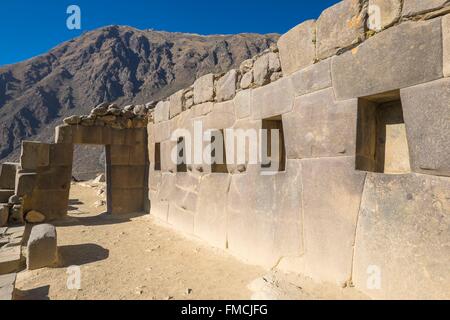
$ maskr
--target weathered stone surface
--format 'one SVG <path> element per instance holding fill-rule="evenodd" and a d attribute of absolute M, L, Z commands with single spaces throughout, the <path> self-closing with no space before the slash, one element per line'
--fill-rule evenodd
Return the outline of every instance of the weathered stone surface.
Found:
<path fill-rule="evenodd" d="M 194 230 L 194 214 L 179 207 L 172 203 L 169 203 L 168 223 L 172 225 L 175 229 L 188 234 L 193 234 Z"/>
<path fill-rule="evenodd" d="M 121 188 L 120 185 L 117 187 L 113 187 L 111 191 L 111 206 L 109 211 L 113 215 L 122 215 L 127 214 L 140 213 L 144 212 L 145 200 L 148 196 L 148 192 L 147 188 L 142 187 L 138 188 Z"/>
<path fill-rule="evenodd" d="M 251 70 L 243 75 L 240 83 L 240 87 L 243 89 L 247 89 L 251 87 L 253 83 L 254 78 L 253 75 L 253 70 Z"/>
<path fill-rule="evenodd" d="M 345 53 L 332 59 L 332 75 L 334 88 L 337 98 L 342 99 L 361 97 L 382 93 L 438 79 L 443 76 L 442 59 L 442 48 L 441 19 L 435 19 L 430 21 L 418 22 L 406 22 L 386 30 L 367 40 L 356 49 Z M 380 70 L 384 71 L 380 77 Z"/>
<path fill-rule="evenodd" d="M 279 54 L 272 52 L 267 53 L 269 60 L 269 71 L 272 73 L 276 73 L 281 71 L 281 62 L 279 56 Z"/>
<path fill-rule="evenodd" d="M 391 26 L 398 21 L 401 15 L 402 8 L 402 4 L 401 0 L 369 0 L 368 17 L 368 27 L 370 30 L 379 31 Z"/>
<path fill-rule="evenodd" d="M 334 55 L 339 52 L 342 48 L 346 48 L 364 39 L 365 12 L 362 8 L 360 1 L 350 0 L 344 0 L 323 11 L 317 22 L 317 40 L 316 44 L 317 48 L 317 58 L 321 60 Z"/>
<path fill-rule="evenodd" d="M 169 120 L 170 116 L 170 101 L 159 101 L 155 108 L 154 115 L 154 120 L 155 124 L 161 122 Z"/>
<path fill-rule="evenodd" d="M 21 254 L 21 246 L 14 246 L 10 247 L 2 247 L 0 250 L 0 275 L 3 275 L 20 271 L 24 264 L 24 260 Z"/>
<path fill-rule="evenodd" d="M 216 90 L 216 100 L 220 102 L 229 100 L 233 99 L 236 93 L 237 75 L 237 71 L 233 69 L 232 69 L 217 81 Z"/>
<path fill-rule="evenodd" d="M 28 270 L 34 270 L 38 269 L 52 266 L 57 260 L 57 234 L 56 229 L 54 226 L 47 224 L 41 224 L 33 227 L 31 231 L 27 246 L 28 255 L 27 256 L 27 266 Z"/>
<path fill-rule="evenodd" d="M 70 167 L 58 166 L 54 166 L 49 168 L 44 172 L 38 174 L 36 182 L 36 187 L 41 190 L 68 190 L 70 186 L 71 179 L 72 173 L 72 168 Z"/>
<path fill-rule="evenodd" d="M 269 56 L 266 54 L 256 59 L 254 64 L 253 73 L 254 83 L 260 86 L 266 85 L 270 82 L 269 63 Z"/>
<path fill-rule="evenodd" d="M 235 109 L 235 105 L 233 100 L 220 103 L 216 103 L 211 113 L 206 116 L 203 120 L 203 129 L 206 130 L 211 130 L 209 129 L 215 130 L 226 129 L 232 127 L 235 121 L 235 115 L 234 111 Z"/>
<path fill-rule="evenodd" d="M 0 165 L 0 189 L 14 189 L 15 185 L 16 174 L 19 164 L 15 163 L 4 163 Z"/>
<path fill-rule="evenodd" d="M 204 103 L 196 105 L 192 107 L 192 117 L 199 117 L 207 114 L 210 113 L 214 105 L 214 103 L 212 102 L 206 102 L 208 103 Z"/>
<path fill-rule="evenodd" d="M 67 212 L 69 196 L 69 189 L 61 190 L 46 190 L 34 189 L 31 199 L 25 199 L 23 211 L 28 212 L 26 211 L 34 210 L 38 211 L 42 213 L 46 216 L 46 221 L 58 220 L 66 216 Z M 48 197 L 48 193 L 52 193 L 52 197 Z"/>
<path fill-rule="evenodd" d="M 13 224 L 22 224 L 24 223 L 23 210 L 23 206 L 21 205 L 13 205 L 10 209 L 10 211 L 9 222 Z"/>
<path fill-rule="evenodd" d="M 228 222 L 227 227 L 229 251 L 248 262 L 270 268 L 274 267 L 283 256 L 298 256 L 303 253 L 302 226 L 302 211 L 301 202 L 302 194 L 300 161 L 292 160 L 287 163 L 286 172 L 271 176 L 265 176 L 258 173 L 249 173 L 233 175 L 228 198 Z"/>
<path fill-rule="evenodd" d="M 298 272 L 317 280 L 343 285 L 349 281 L 351 277 L 353 254 L 357 220 L 363 189 L 366 174 L 354 170 L 354 157 L 341 157 L 339 158 L 328 158 L 305 160 L 301 160 L 302 172 L 303 207 L 305 254 L 295 262 L 279 266 L 283 269 Z"/>
<path fill-rule="evenodd" d="M 16 273 L 12 273 L 12 274 L 1 275 L 0 278 L 0 301 L 9 301 L 14 299 L 14 294 L 16 278 Z"/>
<path fill-rule="evenodd" d="M 204 177 L 201 181 L 197 204 L 197 212 L 194 221 L 194 234 L 216 247 L 226 249 L 227 241 L 227 215 L 226 211 L 227 199 L 226 195 L 232 178 L 227 174 L 216 174 Z"/>
<path fill-rule="evenodd" d="M 35 187 L 37 179 L 37 173 L 25 173 L 19 172 L 17 176 L 17 178 L 15 190 L 16 190 L 16 194 L 22 197 L 24 196 L 31 195 L 32 192 Z"/>
<path fill-rule="evenodd" d="M 283 72 L 285 75 L 289 75 L 314 63 L 316 56 L 316 49 L 315 45 L 316 37 L 316 24 L 315 20 L 308 20 L 295 27 L 282 36 L 281 37 L 278 42 L 278 46 L 280 54 L 280 58 Z"/>
<path fill-rule="evenodd" d="M 118 187 L 125 188 L 141 188 L 145 187 L 146 166 L 130 166 L 128 165 L 124 166 L 114 165 L 110 167 L 111 180 L 111 184 Z"/>
<path fill-rule="evenodd" d="M 50 165 L 53 166 L 72 166 L 73 158 L 73 145 L 69 144 L 51 144 L 50 147 Z"/>
<path fill-rule="evenodd" d="M 72 142 L 75 144 L 93 144 L 97 145 L 108 144 L 110 143 L 108 133 L 112 129 L 98 126 L 85 127 L 81 126 L 77 126 L 72 128 Z M 121 130 L 115 130 L 118 131 L 123 131 Z"/>
<path fill-rule="evenodd" d="M 328 59 L 308 67 L 293 74 L 292 73 L 291 79 L 294 89 L 294 95 L 299 96 L 323 89 L 327 88 L 332 86 L 331 71 L 331 59 Z"/>
<path fill-rule="evenodd" d="M 72 129 L 73 127 L 69 125 L 60 125 L 62 126 L 57 126 L 55 129 L 55 143 L 73 144 L 73 136 Z"/>
<path fill-rule="evenodd" d="M 14 190 L 6 189 L 0 189 L 0 203 L 8 203 L 10 197 L 14 195 Z"/>
<path fill-rule="evenodd" d="M 450 276 L 448 269 L 450 258 L 448 244 L 450 240 L 450 179 L 417 174 L 399 175 L 369 174 L 366 181 L 356 236 L 355 257 L 353 281 L 357 288 L 371 297 L 377 299 L 450 299 L 450 291 L 444 289 L 450 285 Z M 372 280 L 379 275 L 379 286 Z"/>
<path fill-rule="evenodd" d="M 294 159 L 347 156 L 355 154 L 357 109 L 358 108 L 357 99 L 348 100 L 337 102 L 334 99 L 333 90 L 330 88 L 296 98 L 293 111 L 283 115 L 284 136 L 285 136 L 287 155 L 288 159 Z"/>
<path fill-rule="evenodd" d="M 171 96 L 169 101 L 169 107 L 170 119 L 172 119 L 183 111 L 184 101 L 183 90 L 180 90 Z"/>
<path fill-rule="evenodd" d="M 292 82 L 287 77 L 281 79 L 278 81 L 260 88 L 254 89 L 252 93 L 252 101 L 251 105 L 252 111 L 252 119 L 263 119 L 283 114 L 292 110 L 294 97 Z"/>
<path fill-rule="evenodd" d="M 196 80 L 194 84 L 194 104 L 198 104 L 206 102 L 213 101 L 214 97 L 214 75 L 212 74 L 208 74 L 206 75 L 201 77 Z"/>
<path fill-rule="evenodd" d="M 23 169 L 31 170 L 35 170 L 40 167 L 45 167 L 49 165 L 50 145 L 45 143 L 26 141 L 22 141 L 21 165 Z"/>
<path fill-rule="evenodd" d="M 81 123 L 81 117 L 76 115 L 74 115 L 64 119 L 63 121 L 65 124 L 72 125 L 77 125 Z"/>
<path fill-rule="evenodd" d="M 412 16 L 424 13 L 434 10 L 439 9 L 449 4 L 448 0 L 404 0 L 402 15 L 408 17 L 408 16 Z"/>
<path fill-rule="evenodd" d="M 33 210 L 25 214 L 25 221 L 29 223 L 34 224 L 43 223 L 45 220 L 45 216 L 41 213 L 37 211 Z"/>
<path fill-rule="evenodd" d="M 241 64 L 239 69 L 242 74 L 249 72 L 253 67 L 254 62 L 253 59 L 248 59 L 244 61 Z"/>
<path fill-rule="evenodd" d="M 446 77 L 450 77 L 450 14 L 445 16 L 442 19 L 442 24 L 443 44 L 443 68 L 444 76 Z"/>
<path fill-rule="evenodd" d="M 407 130 L 408 141 L 411 158 L 411 167 L 414 172 L 421 172 L 429 174 L 442 175 L 450 176 L 450 121 L 449 117 L 450 113 L 450 79 L 446 78 L 418 86 L 408 88 L 401 90 L 401 94 L 404 118 Z"/>
<path fill-rule="evenodd" d="M 243 90 L 239 92 L 238 92 L 234 100 L 235 110 L 235 115 L 237 119 L 241 119 L 249 117 L 251 114 L 251 102 L 252 90 Z"/>
<path fill-rule="evenodd" d="M 0 227 L 2 227 L 6 226 L 9 218 L 9 208 L 7 204 L 0 204 Z"/>

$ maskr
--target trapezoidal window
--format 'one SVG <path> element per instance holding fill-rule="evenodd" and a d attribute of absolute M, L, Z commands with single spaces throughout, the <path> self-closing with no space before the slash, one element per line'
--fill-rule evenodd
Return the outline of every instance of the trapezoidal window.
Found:
<path fill-rule="evenodd" d="M 187 162 L 186 145 L 185 138 L 183 137 L 179 137 L 177 143 L 177 158 L 178 156 L 177 163 L 177 172 L 187 172 Z"/>
<path fill-rule="evenodd" d="M 368 171 L 390 174 L 402 174 L 411 172 L 409 154 L 409 150 L 401 100 L 399 90 L 359 99 L 358 104 L 357 146 L 356 167 L 357 170 Z"/>
<path fill-rule="evenodd" d="M 261 150 L 261 168 L 266 171 L 279 171 L 277 172 L 285 171 L 286 163 L 286 151 L 285 146 L 283 125 L 281 116 L 265 119 L 262 121 Z"/>
<path fill-rule="evenodd" d="M 211 133 L 211 173 L 228 173 L 228 170 L 226 158 L 226 151 L 224 135 L 224 130 L 213 130 Z"/>
<path fill-rule="evenodd" d="M 161 171 L 161 145 L 160 143 L 156 143 L 155 145 L 154 164 L 154 170 L 157 171 Z"/>

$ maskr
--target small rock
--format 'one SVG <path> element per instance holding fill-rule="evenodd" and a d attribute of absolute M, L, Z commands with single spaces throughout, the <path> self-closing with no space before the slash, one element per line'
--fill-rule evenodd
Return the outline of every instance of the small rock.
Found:
<path fill-rule="evenodd" d="M 192 294 L 193 290 L 189 288 L 187 288 L 185 292 L 187 294 L 185 295 L 189 295 Z"/>
<path fill-rule="evenodd" d="M 240 83 L 240 87 L 243 89 L 247 89 L 251 87 L 253 83 L 253 71 L 250 71 L 243 75 L 243 76 Z"/>
<path fill-rule="evenodd" d="M 252 59 L 249 59 L 242 62 L 239 69 L 242 74 L 249 72 L 253 67 L 254 62 L 253 61 Z"/>
<path fill-rule="evenodd" d="M 108 105 L 107 103 L 103 103 L 95 107 L 91 112 L 91 114 L 97 116 L 103 116 L 107 114 L 108 109 Z"/>
<path fill-rule="evenodd" d="M 25 216 L 25 221 L 29 222 L 27 223 L 35 224 L 44 222 L 46 218 L 43 214 L 37 211 L 33 210 L 31 211 L 29 211 Z"/>
<path fill-rule="evenodd" d="M 133 112 L 135 107 L 134 105 L 128 105 L 123 108 L 125 112 L 126 111 Z"/>

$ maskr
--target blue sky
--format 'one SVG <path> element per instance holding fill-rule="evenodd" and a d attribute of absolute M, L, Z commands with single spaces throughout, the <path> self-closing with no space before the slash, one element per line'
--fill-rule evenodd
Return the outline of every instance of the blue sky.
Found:
<path fill-rule="evenodd" d="M 283 33 L 304 20 L 318 17 L 322 10 L 340 1 L 334 0 L 307 1 L 303 0 L 225 0 L 217 1 L 195 0 L 189 1 L 167 0 L 163 1 L 151 0 L 77 0 L 68 1 L 64 0 L 0 0 L 0 65 L 16 63 L 46 52 L 60 43 L 78 36 L 84 32 L 108 25 L 127 25 L 141 29 L 149 29 L 206 34 L 232 34 L 245 32 L 266 33 L 276 32 Z M 66 26 L 66 21 L 69 16 L 66 12 L 69 5 L 78 5 L 81 10 L 81 30 L 69 30 Z"/>

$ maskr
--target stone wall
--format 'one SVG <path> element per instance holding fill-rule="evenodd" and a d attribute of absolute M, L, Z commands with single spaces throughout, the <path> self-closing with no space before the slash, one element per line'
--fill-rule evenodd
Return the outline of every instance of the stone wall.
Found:
<path fill-rule="evenodd" d="M 156 104 L 148 126 L 148 146 L 151 165 L 148 180 L 152 214 L 181 231 L 192 234 L 253 264 L 301 273 L 319 281 L 328 281 L 344 286 L 353 285 L 373 298 L 450 298 L 448 266 L 450 262 L 450 127 L 449 38 L 450 8 L 445 1 L 385 1 L 345 0 L 324 11 L 317 21 L 307 21 L 294 28 L 280 38 L 278 45 L 225 74 L 203 76 L 191 86 Z M 267 176 L 263 164 L 250 161 L 250 144 L 246 145 L 244 161 L 238 162 L 227 158 L 227 167 L 218 168 L 201 161 L 179 166 L 170 159 L 180 140 L 180 135 L 196 137 L 195 123 L 201 123 L 203 130 L 214 129 L 225 133 L 225 151 L 230 151 L 227 128 L 259 131 L 271 123 L 282 129 L 285 150 L 280 172 Z M 371 30 L 366 26 L 378 19 L 377 27 Z M 200 137 L 200 148 L 209 146 Z M 258 144 L 265 142 L 258 136 Z"/>

